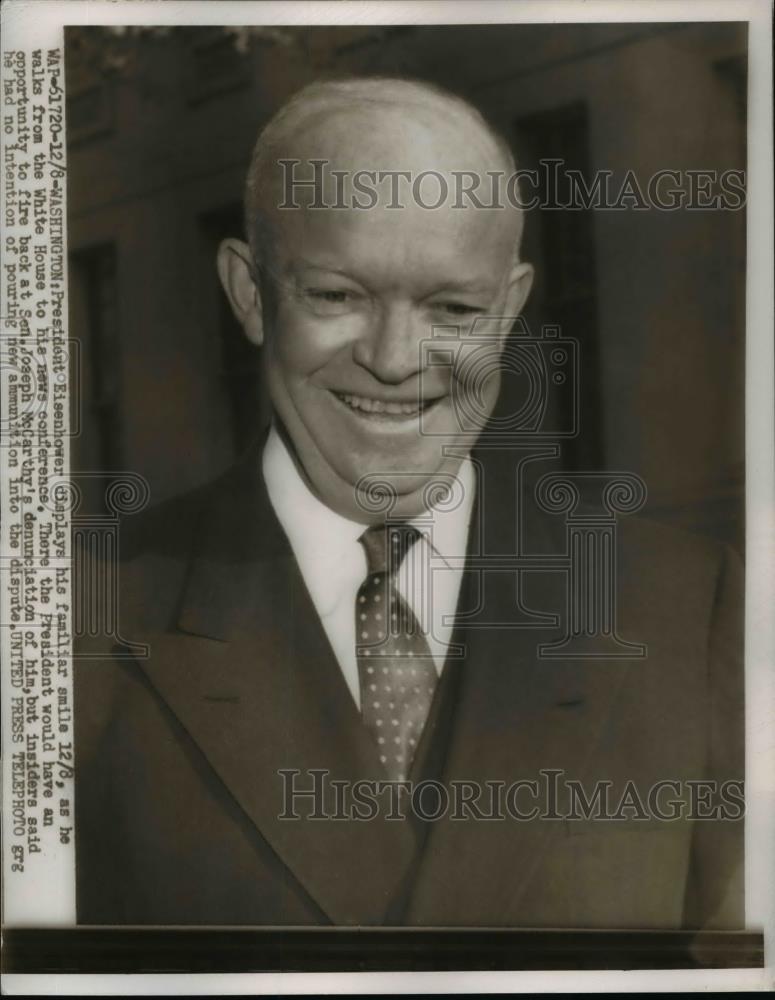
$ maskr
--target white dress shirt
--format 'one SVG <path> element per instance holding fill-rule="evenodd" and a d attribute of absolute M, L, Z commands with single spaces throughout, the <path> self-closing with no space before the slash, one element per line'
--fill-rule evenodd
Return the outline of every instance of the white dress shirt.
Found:
<path fill-rule="evenodd" d="M 360 686 L 355 646 L 355 599 L 367 572 L 366 555 L 358 539 L 368 526 L 337 514 L 316 497 L 302 478 L 279 433 L 272 426 L 263 454 L 262 467 L 270 501 L 291 545 L 305 583 L 354 700 L 360 708 Z M 457 472 L 461 501 L 450 510 L 434 508 L 410 522 L 421 534 L 401 564 L 396 586 L 411 608 L 433 654 L 437 673 L 441 673 L 450 641 L 461 581 L 476 479 L 471 460 L 466 457 Z"/>

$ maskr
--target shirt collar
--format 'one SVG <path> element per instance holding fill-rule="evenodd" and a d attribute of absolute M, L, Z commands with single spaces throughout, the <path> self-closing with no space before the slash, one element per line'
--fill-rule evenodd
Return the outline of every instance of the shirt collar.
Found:
<path fill-rule="evenodd" d="M 320 614 L 325 615 L 334 609 L 354 575 L 359 582 L 366 574 L 365 554 L 358 540 L 367 525 L 346 518 L 331 509 L 316 497 L 302 477 L 277 429 L 272 424 L 263 453 L 262 470 L 271 504 L 290 542 L 306 584 Z M 455 493 L 462 488 L 459 498 L 454 497 L 448 506 L 439 505 L 409 522 L 421 533 L 439 556 L 452 565 L 452 560 L 465 556 L 468 530 L 475 488 L 475 473 L 470 459 L 465 457 L 458 471 Z"/>
<path fill-rule="evenodd" d="M 474 498 L 476 479 L 473 463 L 467 456 L 461 463 L 449 496 L 440 498 L 439 503 L 409 522 L 420 531 L 434 551 L 453 569 L 455 560 L 464 557 L 467 551 L 468 529 Z"/>

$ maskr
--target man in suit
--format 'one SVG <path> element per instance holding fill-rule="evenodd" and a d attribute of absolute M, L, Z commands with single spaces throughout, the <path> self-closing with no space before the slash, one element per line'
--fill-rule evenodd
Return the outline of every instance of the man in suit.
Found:
<path fill-rule="evenodd" d="M 617 637 L 647 650 L 645 657 L 543 657 L 566 603 L 565 577 L 551 561 L 566 548 L 564 523 L 540 510 L 529 513 L 514 460 L 490 461 L 498 447 L 471 450 L 499 395 L 498 359 L 529 291 L 533 269 L 518 257 L 523 217 L 514 206 L 431 210 L 426 195 L 395 208 L 395 189 L 368 209 L 351 204 L 353 177 L 385 168 L 445 179 L 514 170 L 510 152 L 470 106 L 429 86 L 392 79 L 317 84 L 296 96 L 262 131 L 251 163 L 246 196 L 247 242 L 227 240 L 219 250 L 218 271 L 233 310 L 251 343 L 262 345 L 273 425 L 219 481 L 130 519 L 122 529 L 121 634 L 149 646 L 146 659 L 117 647 L 109 658 L 83 660 L 76 669 L 78 917 L 80 923 L 582 927 L 734 927 L 742 925 L 742 822 L 742 687 L 739 571 L 734 556 L 709 542 L 635 519 L 623 522 L 618 541 Z M 546 557 L 535 573 L 516 573 L 507 559 L 522 552 L 527 522 L 530 552 Z M 578 789 L 588 799 L 606 787 L 617 791 L 604 819 L 579 806 Z M 443 812 L 431 800 L 450 791 L 466 800 Z M 488 317 L 488 336 L 477 341 L 474 323 Z M 478 364 L 460 362 L 473 344 Z"/>

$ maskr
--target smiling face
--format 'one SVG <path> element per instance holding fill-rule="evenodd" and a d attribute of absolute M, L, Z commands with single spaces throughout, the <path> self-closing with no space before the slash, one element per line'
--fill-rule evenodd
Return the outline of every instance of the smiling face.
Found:
<path fill-rule="evenodd" d="M 458 365 L 447 363 L 466 341 L 476 316 L 517 315 L 529 288 L 530 266 L 515 264 L 516 221 L 512 213 L 424 208 L 405 198 L 406 208 L 290 210 L 274 212 L 271 263 L 262 269 L 261 289 L 253 288 L 255 316 L 245 316 L 249 290 L 243 285 L 241 320 L 252 340 L 263 339 L 267 379 L 274 413 L 308 483 L 325 503 L 344 515 L 363 522 L 373 519 L 355 488 L 365 475 L 389 484 L 399 498 L 390 515 L 411 517 L 423 508 L 423 488 L 441 473 L 453 473 L 472 443 L 470 423 L 463 432 L 459 415 L 461 395 L 471 391 Z M 461 155 L 459 133 L 384 111 L 379 141 L 364 142 L 361 136 L 374 134 L 374 112 L 366 119 L 354 112 L 317 134 L 308 134 L 296 157 L 329 157 L 335 170 L 378 169 L 382 164 L 399 162 L 405 170 L 437 169 L 493 169 L 478 153 Z M 499 383 L 496 373 L 489 380 L 478 408 L 482 426 L 495 404 Z M 424 345 L 438 326 L 459 328 L 453 341 L 437 341 L 443 356 Z M 244 250 L 231 241 L 232 267 L 248 264 Z M 235 305 L 235 281 L 223 281 Z"/>

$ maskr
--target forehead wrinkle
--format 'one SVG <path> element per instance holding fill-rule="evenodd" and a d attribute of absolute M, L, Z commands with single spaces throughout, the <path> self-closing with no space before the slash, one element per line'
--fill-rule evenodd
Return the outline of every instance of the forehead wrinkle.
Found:
<path fill-rule="evenodd" d="M 486 285 L 492 263 L 479 267 L 491 249 L 498 246 L 505 268 L 515 241 L 512 215 L 495 217 L 468 213 L 429 213 L 419 208 L 408 212 L 359 212 L 355 210 L 327 211 L 302 210 L 275 215 L 285 216 L 285 225 L 276 226 L 272 257 L 264 266 L 278 276 L 299 273 L 305 266 L 342 275 L 357 281 L 372 290 L 386 290 L 391 283 L 404 281 L 409 273 L 428 274 L 431 267 L 435 274 L 432 284 L 452 287 L 461 279 L 481 278 Z"/>

